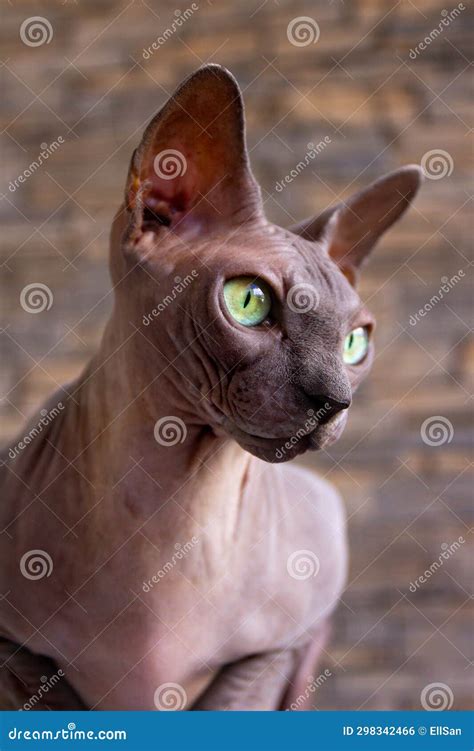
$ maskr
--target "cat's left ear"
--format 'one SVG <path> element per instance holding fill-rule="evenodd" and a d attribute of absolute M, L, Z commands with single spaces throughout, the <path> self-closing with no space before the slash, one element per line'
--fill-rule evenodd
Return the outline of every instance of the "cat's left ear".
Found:
<path fill-rule="evenodd" d="M 356 283 L 358 270 L 372 250 L 380 237 L 405 211 L 413 199 L 423 179 L 423 173 L 419 165 L 410 165 L 395 171 L 376 181 L 350 198 L 347 202 L 342 202 L 327 210 L 317 218 L 304 221 L 300 224 L 290 228 L 292 232 L 312 241 L 323 242 L 329 254 L 353 284 Z"/>
<path fill-rule="evenodd" d="M 262 210 L 259 190 L 250 170 L 245 140 L 243 102 L 237 82 L 227 70 L 218 65 L 206 65 L 198 70 L 182 83 L 147 128 L 132 160 L 127 181 L 125 203 L 134 225 L 142 229 L 161 233 L 166 231 L 190 236 L 209 231 L 224 224 L 247 221 Z"/>

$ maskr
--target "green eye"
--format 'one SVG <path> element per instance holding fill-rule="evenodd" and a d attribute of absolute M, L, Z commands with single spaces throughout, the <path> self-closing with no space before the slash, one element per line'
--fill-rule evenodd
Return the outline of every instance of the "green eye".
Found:
<path fill-rule="evenodd" d="M 227 281 L 224 286 L 224 297 L 227 308 L 232 317 L 241 324 L 248 327 L 255 326 L 263 322 L 267 317 L 271 308 L 271 294 L 269 288 L 263 281 L 259 280 L 255 281 L 252 277 L 242 276 Z"/>
<path fill-rule="evenodd" d="M 351 365 L 355 365 L 361 362 L 367 353 L 369 344 L 368 330 L 364 327 L 358 327 L 351 331 L 345 338 L 343 350 L 343 358 L 345 363 Z"/>

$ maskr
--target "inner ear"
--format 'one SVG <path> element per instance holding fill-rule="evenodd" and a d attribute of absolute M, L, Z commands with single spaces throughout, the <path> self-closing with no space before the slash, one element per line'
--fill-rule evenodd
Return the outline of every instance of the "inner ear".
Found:
<path fill-rule="evenodd" d="M 132 160 L 126 191 L 126 205 L 145 230 L 157 230 L 163 226 L 178 231 L 193 228 L 199 231 L 223 224 L 235 219 L 244 220 L 259 212 L 261 207 L 258 189 L 250 170 L 245 142 L 243 105 L 238 85 L 229 72 L 219 66 L 210 65 L 200 69 L 183 83 L 149 125 Z"/>

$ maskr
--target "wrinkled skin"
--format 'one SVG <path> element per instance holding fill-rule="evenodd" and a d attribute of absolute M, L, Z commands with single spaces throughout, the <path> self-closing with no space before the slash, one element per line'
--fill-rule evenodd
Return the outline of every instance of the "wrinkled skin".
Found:
<path fill-rule="evenodd" d="M 327 446 L 342 434 L 353 393 L 370 368 L 373 345 L 360 365 L 346 367 L 341 356 L 344 337 L 358 325 L 373 329 L 373 320 L 354 289 L 361 264 L 380 236 L 404 211 L 417 190 L 420 174 L 416 166 L 399 170 L 315 219 L 287 231 L 267 222 L 246 155 L 241 97 L 235 80 L 221 67 L 207 66 L 188 79 L 148 128 L 131 163 L 124 204 L 115 218 L 111 238 L 111 270 L 116 302 L 98 353 L 82 375 L 51 398 L 47 410 L 62 402 L 64 409 L 12 460 L 6 451 L 1 471 L 0 544 L 0 655 L 4 664 L 0 679 L 0 708 L 20 708 L 38 689 L 41 677 L 61 669 L 66 677 L 35 704 L 35 708 L 160 709 L 162 684 L 177 683 L 180 708 L 209 709 L 271 709 L 308 706 L 306 684 L 325 645 L 328 619 L 343 589 L 347 569 L 343 506 L 335 489 L 313 473 L 282 463 L 305 451 Z M 223 281 L 241 275 L 263 278 L 273 290 L 272 319 L 251 329 L 232 320 L 223 301 Z M 152 168 L 155 156 L 168 148 L 180 151 L 188 164 L 184 174 L 164 179 Z M 30 550 L 46 551 L 52 562 L 51 575 L 33 578 L 22 575 L 22 558 Z M 295 551 L 309 551 L 318 557 L 318 571 L 306 578 L 290 576 L 290 560 Z M 304 313 L 288 304 L 289 295 L 300 283 L 316 292 L 317 303 Z M 177 440 L 156 440 L 156 423 L 170 416 L 177 420 Z M 143 319 L 169 295 L 171 300 L 145 323 Z M 177 277 L 191 280 L 172 298 Z M 38 422 L 35 415 L 23 435 Z"/>

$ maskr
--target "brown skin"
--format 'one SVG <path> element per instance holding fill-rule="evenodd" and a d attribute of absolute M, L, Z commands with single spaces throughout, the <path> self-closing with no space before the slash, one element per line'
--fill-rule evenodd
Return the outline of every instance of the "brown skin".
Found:
<path fill-rule="evenodd" d="M 414 166 L 390 174 L 347 202 L 290 231 L 268 223 L 263 214 L 259 191 L 248 166 L 240 91 L 228 71 L 209 65 L 186 80 L 148 128 L 130 166 L 125 203 L 116 216 L 111 234 L 111 270 L 116 302 L 99 351 L 80 378 L 50 399 L 49 409 L 62 400 L 66 408 L 13 460 L 6 457 L 1 476 L 0 565 L 0 653 L 6 660 L 0 679 L 0 707 L 21 706 L 38 688 L 48 658 L 52 673 L 59 666 L 68 677 L 35 707 L 122 709 L 155 709 L 155 689 L 167 682 L 179 683 L 187 695 L 186 709 L 274 709 L 291 705 L 303 691 L 324 644 L 328 620 L 344 585 L 346 566 L 344 511 L 335 489 L 308 471 L 281 464 L 306 450 L 329 445 L 341 435 L 353 393 L 370 368 L 373 346 L 362 364 L 348 368 L 341 358 L 343 339 L 356 326 L 374 326 L 355 289 L 359 267 L 383 231 L 401 215 L 417 191 L 421 172 Z M 241 326 L 229 314 L 223 299 L 223 281 L 241 275 L 261 278 L 273 289 L 271 319 L 253 328 Z M 52 575 L 33 580 L 23 577 L 19 563 L 27 550 L 45 550 L 53 561 Z M 288 557 L 300 550 L 313 550 L 320 562 L 319 573 L 306 579 L 292 579 L 287 570 Z M 155 156 L 171 148 L 186 156 L 186 170 L 172 179 L 162 178 L 153 167 Z M 172 415 L 185 425 L 183 441 L 164 446 L 153 437 L 157 421 Z M 293 311 L 286 297 L 297 284 L 311 285 L 317 293 L 319 304 L 307 312 Z M 189 274 L 192 281 L 146 325 L 142 321 Z M 330 404 L 319 420 L 308 424 L 308 412 Z M 176 562 L 176 546 L 193 540 L 197 542 Z M 167 573 L 147 590 L 141 585 L 162 569 Z"/>

